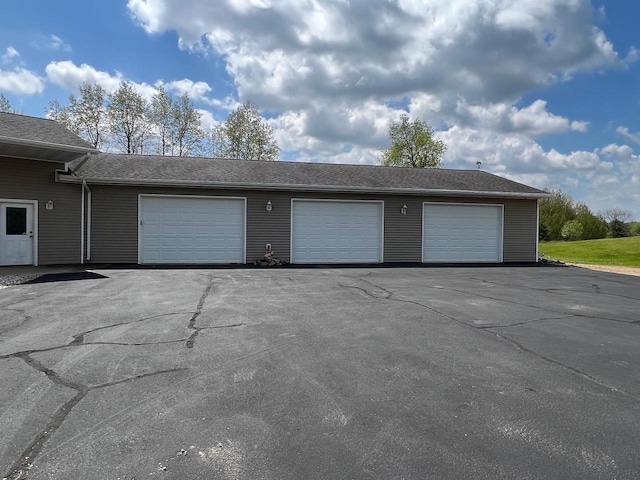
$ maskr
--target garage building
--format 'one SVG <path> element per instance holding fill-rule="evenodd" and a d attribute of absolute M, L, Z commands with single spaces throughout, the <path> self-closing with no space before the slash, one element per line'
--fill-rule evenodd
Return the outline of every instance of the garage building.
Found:
<path fill-rule="evenodd" d="M 537 262 L 538 200 L 547 196 L 546 192 L 479 170 L 417 169 L 363 165 L 247 161 L 228 159 L 111 154 L 98 152 L 55 122 L 16 115 L 0 114 L 0 220 L 3 232 L 0 238 L 0 264 L 120 263 L 125 264 L 250 264 L 270 247 L 278 258 L 295 264 L 482 263 Z M 28 251 L 21 256 L 9 253 L 10 249 Z M 6 123 L 15 127 L 7 133 Z"/>

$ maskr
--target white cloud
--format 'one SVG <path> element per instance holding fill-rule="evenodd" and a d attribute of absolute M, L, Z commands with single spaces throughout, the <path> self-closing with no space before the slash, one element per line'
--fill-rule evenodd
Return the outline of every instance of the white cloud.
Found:
<path fill-rule="evenodd" d="M 495 102 L 515 99 L 524 92 L 563 80 L 580 71 L 622 63 L 605 34 L 592 24 L 593 8 L 586 0 L 535 0 L 479 2 L 475 0 L 434 0 L 426 4 L 418 0 L 353 2 L 326 2 L 315 0 L 293 0 L 278 2 L 241 2 L 221 1 L 214 4 L 205 0 L 129 0 L 128 7 L 133 16 L 148 32 L 177 31 L 183 46 L 210 47 L 225 58 L 228 72 L 233 76 L 241 98 L 251 98 L 267 108 L 296 107 L 309 96 L 331 98 L 392 98 L 420 90 L 434 93 L 455 92 L 471 103 L 484 99 Z"/>
<path fill-rule="evenodd" d="M 194 81 L 185 78 L 185 79 L 171 81 L 166 83 L 162 81 L 155 82 L 156 87 L 163 86 L 168 92 L 172 92 L 179 96 L 184 94 L 188 94 L 191 100 L 204 102 L 210 105 L 216 105 L 220 102 L 207 96 L 212 90 L 208 83 L 201 81 L 194 82 Z"/>
<path fill-rule="evenodd" d="M 627 138 L 633 142 L 639 144 L 640 144 L 640 132 L 632 133 L 627 127 L 621 126 L 616 129 L 617 133 Z"/>
<path fill-rule="evenodd" d="M 2 64 L 9 64 L 13 62 L 16 58 L 20 57 L 20 56 L 19 52 L 14 48 L 15 47 L 9 46 L 4 54 L 0 56 L 0 61 L 1 59 Z"/>
<path fill-rule="evenodd" d="M 32 95 L 37 93 L 41 93 L 44 89 L 44 81 L 36 73 L 22 68 L 17 68 L 11 71 L 4 71 L 0 69 L 0 90 L 4 90 L 13 93 L 23 95 Z"/>
<path fill-rule="evenodd" d="M 112 75 L 107 72 L 97 70 L 92 66 L 85 64 L 78 66 L 70 60 L 66 61 L 55 61 L 51 62 L 47 65 L 45 70 L 49 81 L 72 92 L 77 92 L 80 84 L 86 82 L 102 86 L 108 94 L 113 93 L 118 87 L 122 81 L 127 80 L 119 71 Z M 139 93 L 148 100 L 156 93 L 157 89 L 146 83 L 142 83 L 130 82 Z"/>
<path fill-rule="evenodd" d="M 517 107 L 502 103 L 498 104 L 469 105 L 460 99 L 456 108 L 457 120 L 465 124 L 469 124 L 481 128 L 488 128 L 496 131 L 507 132 L 516 132 L 533 137 L 551 134 L 562 134 L 570 130 L 583 132 L 587 130 L 588 122 L 580 121 L 570 121 L 566 118 L 550 113 L 546 108 L 548 102 L 541 100 L 536 100 L 529 106 L 519 109 Z"/>
<path fill-rule="evenodd" d="M 68 52 L 72 51 L 71 46 L 65 42 L 57 35 L 51 34 L 48 40 L 48 48 L 55 50 Z"/>

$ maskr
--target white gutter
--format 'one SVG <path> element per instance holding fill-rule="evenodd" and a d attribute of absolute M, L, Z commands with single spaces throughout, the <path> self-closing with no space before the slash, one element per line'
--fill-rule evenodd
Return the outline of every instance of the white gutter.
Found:
<path fill-rule="evenodd" d="M 309 191 L 324 191 L 340 193 L 360 193 L 425 195 L 434 196 L 438 195 L 449 196 L 476 196 L 530 199 L 549 198 L 551 194 L 545 193 L 478 191 L 443 189 L 388 188 L 376 188 L 352 186 L 281 184 L 232 184 L 221 182 L 196 182 L 188 180 L 161 180 L 145 179 L 141 180 L 133 179 L 91 178 L 84 179 L 63 175 L 59 175 L 58 181 L 65 183 L 79 183 L 87 181 L 99 184 L 119 186 L 153 186 L 199 188 L 214 188 L 260 190 Z"/>
<path fill-rule="evenodd" d="M 89 147 L 81 147 L 41 141 L 18 138 L 0 135 L 0 142 L 8 143 L 16 145 L 28 146 L 40 148 L 47 148 L 55 150 L 59 150 L 68 152 L 89 153 L 99 153 L 99 150 Z"/>

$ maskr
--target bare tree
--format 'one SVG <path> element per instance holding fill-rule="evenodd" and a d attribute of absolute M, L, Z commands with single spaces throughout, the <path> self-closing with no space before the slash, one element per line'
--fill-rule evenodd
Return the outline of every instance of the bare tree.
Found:
<path fill-rule="evenodd" d="M 69 105 L 70 113 L 76 128 L 82 137 L 98 149 L 103 145 L 105 138 L 104 134 L 106 115 L 105 106 L 106 92 L 100 85 L 84 82 L 79 87 L 79 98 L 72 95 L 69 98 Z"/>
<path fill-rule="evenodd" d="M 156 94 L 152 97 L 148 115 L 150 122 L 154 127 L 159 140 L 158 151 L 160 154 L 165 155 L 172 152 L 171 135 L 174 111 L 174 102 L 161 85 Z"/>
<path fill-rule="evenodd" d="M 225 121 L 214 129 L 209 140 L 211 152 L 214 156 L 252 160 L 260 160 L 273 161 L 278 159 L 279 149 L 271 127 L 262 117 L 254 104 L 248 101 L 232 112 Z"/>
<path fill-rule="evenodd" d="M 79 135 L 79 131 L 74 121 L 72 121 L 70 107 L 61 105 L 59 101 L 55 100 L 50 102 L 47 112 L 47 117 L 64 125 L 70 130 L 75 133 Z"/>
<path fill-rule="evenodd" d="M 186 155 L 202 142 L 205 133 L 200 129 L 201 114 L 195 110 L 191 101 L 187 93 L 185 93 L 177 99 L 173 104 L 172 129 L 172 136 L 173 144 L 177 150 L 176 153 L 180 156 Z"/>
<path fill-rule="evenodd" d="M 142 96 L 134 88 L 132 84 L 122 81 L 116 91 L 108 97 L 107 113 L 109 125 L 109 131 L 113 134 L 114 138 L 128 154 L 137 153 L 141 152 L 144 144 L 144 140 L 148 135 L 148 125 L 145 120 L 147 108 L 146 102 Z"/>
<path fill-rule="evenodd" d="M 47 114 L 48 118 L 58 121 L 98 149 L 106 142 L 106 115 L 105 104 L 106 92 L 100 85 L 84 82 L 79 87 L 79 96 L 69 95 L 69 106 L 64 106 L 56 100 L 49 103 Z"/>
<path fill-rule="evenodd" d="M 1 93 L 0 94 L 0 112 L 7 113 L 17 113 L 17 112 L 12 106 L 8 99 Z"/>
<path fill-rule="evenodd" d="M 599 214 L 609 223 L 614 221 L 618 221 L 623 223 L 627 223 L 633 220 L 633 213 L 627 210 L 619 208 L 611 208 L 603 211 Z"/>

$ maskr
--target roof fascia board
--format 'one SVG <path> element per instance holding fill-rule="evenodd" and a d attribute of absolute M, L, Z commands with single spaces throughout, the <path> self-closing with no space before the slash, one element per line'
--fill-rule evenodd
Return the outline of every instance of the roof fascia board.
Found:
<path fill-rule="evenodd" d="M 62 164 L 66 164 L 66 160 L 60 160 L 46 159 L 34 157 L 22 156 L 2 154 L 0 154 L 0 158 L 23 160 L 25 160 L 43 162 Z"/>
<path fill-rule="evenodd" d="M 545 193 L 521 192 L 502 192 L 438 189 L 378 188 L 374 188 L 351 186 L 281 184 L 233 184 L 218 182 L 196 182 L 185 180 L 166 181 L 162 180 L 140 180 L 124 179 L 75 177 L 64 175 L 58 177 L 59 182 L 80 183 L 84 180 L 88 183 L 119 186 L 147 186 L 170 187 L 199 188 L 214 188 L 260 190 L 309 191 L 321 191 L 345 193 L 405 194 L 410 195 L 425 195 L 434 196 L 438 195 L 449 196 L 463 196 L 474 197 L 478 196 L 489 197 L 498 197 L 528 199 L 547 198 L 552 195 Z"/>
<path fill-rule="evenodd" d="M 49 142 L 45 142 L 34 140 L 22 139 L 13 137 L 1 136 L 0 134 L 0 142 L 8 143 L 16 145 L 31 146 L 41 148 L 46 148 L 68 152 L 79 153 L 99 153 L 99 150 L 88 147 L 80 147 Z"/>

